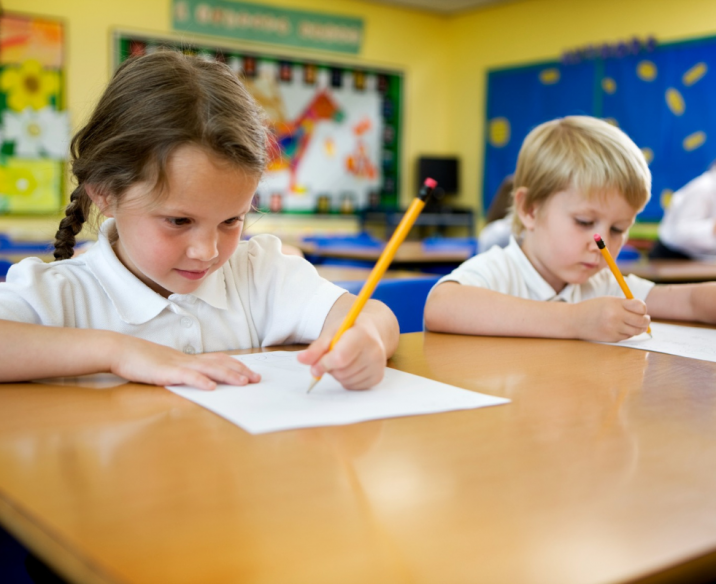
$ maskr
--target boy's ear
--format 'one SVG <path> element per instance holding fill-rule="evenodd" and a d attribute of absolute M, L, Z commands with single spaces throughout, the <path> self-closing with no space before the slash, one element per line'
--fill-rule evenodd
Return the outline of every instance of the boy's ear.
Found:
<path fill-rule="evenodd" d="M 112 208 L 109 197 L 101 192 L 92 185 L 85 185 L 85 191 L 89 197 L 103 215 L 108 218 L 113 217 Z"/>
<path fill-rule="evenodd" d="M 516 189 L 513 196 L 514 198 L 514 208 L 526 230 L 532 230 L 535 224 L 537 209 L 537 205 L 533 204 L 528 208 L 525 205 L 525 201 L 528 191 L 527 187 L 521 187 Z"/>

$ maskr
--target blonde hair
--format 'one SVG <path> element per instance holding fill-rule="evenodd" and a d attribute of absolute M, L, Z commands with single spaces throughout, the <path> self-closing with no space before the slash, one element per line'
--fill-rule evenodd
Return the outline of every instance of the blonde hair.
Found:
<path fill-rule="evenodd" d="M 513 193 L 520 188 L 526 188 L 526 193 L 522 203 L 524 209 L 546 202 L 549 197 L 558 192 L 573 188 L 588 197 L 614 190 L 618 191 L 635 210 L 640 211 L 650 198 L 651 175 L 643 154 L 632 140 L 620 129 L 602 120 L 586 116 L 569 116 L 544 123 L 532 130 L 525 139 L 519 153 L 515 175 Z M 515 208 L 512 231 L 519 236 L 524 227 Z"/>

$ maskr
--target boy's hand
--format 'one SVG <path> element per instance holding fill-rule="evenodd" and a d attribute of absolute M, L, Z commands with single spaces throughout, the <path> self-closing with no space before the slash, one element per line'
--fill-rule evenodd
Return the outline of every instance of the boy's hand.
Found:
<path fill-rule="evenodd" d="M 609 342 L 617 342 L 645 332 L 649 326 L 651 319 L 647 312 L 646 304 L 642 301 L 637 299 L 625 299 L 613 297 L 600 297 L 573 305 L 578 316 L 574 319 L 575 337 L 586 340 Z"/>
<path fill-rule="evenodd" d="M 311 367 L 311 374 L 316 378 L 328 372 L 347 389 L 356 390 L 363 390 L 371 388 L 382 380 L 387 359 L 385 347 L 377 330 L 370 322 L 362 322 L 360 320 L 343 334 L 333 350 L 327 353 L 333 335 L 324 333 L 305 350 L 298 354 L 298 361 Z"/>
<path fill-rule="evenodd" d="M 162 386 L 185 384 L 205 390 L 214 390 L 218 383 L 242 386 L 260 381 L 260 375 L 252 371 L 241 362 L 223 353 L 208 353 L 197 355 L 187 355 L 172 348 L 157 344 L 133 337 L 125 337 L 118 344 L 111 365 L 111 372 L 128 380 Z"/>

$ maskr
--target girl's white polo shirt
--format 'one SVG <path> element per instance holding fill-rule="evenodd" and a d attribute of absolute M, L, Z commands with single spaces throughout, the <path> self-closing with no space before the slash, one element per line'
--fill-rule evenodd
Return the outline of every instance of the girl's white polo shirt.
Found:
<path fill-rule="evenodd" d="M 0 283 L 0 319 L 55 326 L 110 330 L 139 337 L 189 353 L 251 348 L 292 343 L 307 343 L 317 339 L 332 305 L 346 291 L 320 277 L 313 266 L 301 257 L 282 255 L 280 239 L 270 235 L 259 235 L 240 243 L 236 251 L 221 268 L 206 278 L 193 294 L 173 294 L 165 298 L 153 291 L 129 271 L 117 258 L 106 236 L 112 220 L 107 220 L 101 229 L 98 242 L 77 258 L 47 264 L 36 258 L 28 258 L 10 268 L 6 283 Z"/>
<path fill-rule="evenodd" d="M 568 284 L 558 294 L 537 271 L 523 252 L 513 236 L 508 246 L 503 249 L 496 246 L 484 253 L 476 255 L 463 263 L 450 274 L 440 279 L 435 286 L 447 281 L 453 281 L 461 284 L 485 288 L 505 294 L 522 298 L 543 301 L 559 301 L 575 303 L 593 298 L 605 296 L 623 297 L 623 293 L 610 270 L 605 267 L 583 284 Z M 625 279 L 635 298 L 645 300 L 655 283 L 630 274 Z"/>

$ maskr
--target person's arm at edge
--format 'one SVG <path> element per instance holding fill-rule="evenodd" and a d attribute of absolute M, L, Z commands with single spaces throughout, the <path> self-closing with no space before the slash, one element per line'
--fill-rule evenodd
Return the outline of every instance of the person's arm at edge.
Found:
<path fill-rule="evenodd" d="M 650 315 L 655 318 L 716 324 L 716 282 L 709 283 L 666 285 L 655 285 L 646 298 L 647 307 Z"/>

